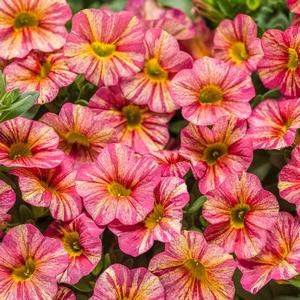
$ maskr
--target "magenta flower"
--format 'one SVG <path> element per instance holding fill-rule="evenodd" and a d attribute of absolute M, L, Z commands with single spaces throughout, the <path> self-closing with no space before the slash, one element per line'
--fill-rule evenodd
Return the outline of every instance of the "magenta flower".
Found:
<path fill-rule="evenodd" d="M 76 300 L 76 296 L 74 292 L 68 288 L 67 288 L 63 286 L 59 286 L 58 289 L 57 293 L 53 299 L 54 300 Z"/>
<path fill-rule="evenodd" d="M 295 13 L 296 14 L 300 14 L 300 1 L 298 0 L 288 0 L 288 6 L 291 12 Z"/>

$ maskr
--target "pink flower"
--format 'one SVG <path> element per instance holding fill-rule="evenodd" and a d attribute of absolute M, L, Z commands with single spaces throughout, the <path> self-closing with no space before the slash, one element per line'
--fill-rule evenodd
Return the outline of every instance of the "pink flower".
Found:
<path fill-rule="evenodd" d="M 0 47 L 1 49 L 0 56 L 5 59 L 11 59 L 16 57 L 23 58 L 32 50 L 39 50 L 43 52 L 52 52 L 60 48 L 65 44 L 67 33 L 65 26 L 66 22 L 71 19 L 72 13 L 70 8 L 65 0 L 6 0 L 0 2 Z"/>
<path fill-rule="evenodd" d="M 183 70 L 174 77 L 171 84 L 172 96 L 176 104 L 182 107 L 182 113 L 184 118 L 197 125 L 210 125 L 216 123 L 222 116 L 235 116 L 241 119 L 247 119 L 251 113 L 251 108 L 249 102 L 255 95 L 255 91 L 250 77 L 246 72 L 219 60 L 213 58 L 205 57 L 194 62 L 193 69 Z"/>
<path fill-rule="evenodd" d="M 266 245 L 262 252 L 255 257 L 248 260 L 239 260 L 239 268 L 243 274 L 241 281 L 241 283 L 244 289 L 252 293 L 256 293 L 271 280 L 287 280 L 292 278 L 300 273 L 300 222 L 298 217 L 295 218 L 286 212 L 281 212 L 275 225 L 269 233 Z"/>
<path fill-rule="evenodd" d="M 153 209 L 140 224 L 125 226 L 117 222 L 109 225 L 109 229 L 118 236 L 118 241 L 120 249 L 125 253 L 133 256 L 137 256 L 147 251 L 152 247 L 155 240 L 163 242 L 169 242 L 174 238 L 179 235 L 182 227 L 181 221 L 183 217 L 182 209 L 189 202 L 189 196 L 184 180 L 176 177 L 166 177 L 161 179 L 160 184 L 155 189 L 155 203 Z"/>
<path fill-rule="evenodd" d="M 296 14 L 300 14 L 300 1 L 298 0 L 288 0 L 288 6 L 291 12 L 295 13 Z"/>
<path fill-rule="evenodd" d="M 54 128 L 60 138 L 59 146 L 66 154 L 74 159 L 76 166 L 84 162 L 92 162 L 96 160 L 96 158 L 105 145 L 107 143 L 116 141 L 114 134 L 114 130 L 109 124 L 105 123 L 101 117 L 95 116 L 90 108 L 70 103 L 66 103 L 62 107 L 58 115 L 51 113 L 47 113 L 39 120 L 42 122 Z"/>
<path fill-rule="evenodd" d="M 67 288 L 63 286 L 59 286 L 58 289 L 57 293 L 53 299 L 54 300 L 76 300 L 76 296 L 74 292 L 68 288 Z"/>
<path fill-rule="evenodd" d="M 265 246 L 268 230 L 272 228 L 277 219 L 279 208 L 276 198 L 273 194 L 263 189 L 260 183 L 259 178 L 252 174 L 248 173 L 243 173 L 240 179 L 236 176 L 226 181 L 215 190 L 206 194 L 209 200 L 204 203 L 203 212 L 203 216 L 210 224 L 206 229 L 204 234 L 207 241 L 214 243 L 225 249 L 226 252 L 230 253 L 234 252 L 238 258 L 248 258 L 257 255 Z"/>
<path fill-rule="evenodd" d="M 24 167 L 51 168 L 60 164 L 64 156 L 63 152 L 57 148 L 58 146 L 59 138 L 52 128 L 40 122 L 27 119 L 20 117 L 18 117 L 11 120 L 0 123 L 0 163 L 8 167 Z"/>
<path fill-rule="evenodd" d="M 55 295 L 57 291 L 57 276 L 64 271 L 68 263 L 68 259 L 66 251 L 64 250 L 60 241 L 55 239 L 44 237 L 37 228 L 30 224 L 25 224 L 13 228 L 5 235 L 3 241 L 0 246 L 0 299 L 13 300 L 20 299 L 24 300 L 39 299 L 52 299 Z"/>
<path fill-rule="evenodd" d="M 87 79 L 96 85 L 116 85 L 120 78 L 129 77 L 140 71 L 143 66 L 144 58 L 144 49 L 143 45 L 144 31 L 142 23 L 138 19 L 128 12 L 108 13 L 107 11 L 98 9 L 85 9 L 76 14 L 73 18 L 73 25 L 72 30 L 68 37 L 64 50 L 70 69 L 80 74 L 84 74 Z"/>
<path fill-rule="evenodd" d="M 152 159 L 143 157 L 137 154 L 130 148 L 121 144 L 108 144 L 99 155 L 95 164 L 87 164 L 78 170 L 77 179 L 77 191 L 83 198 L 85 208 L 98 225 L 105 225 L 117 219 L 124 225 L 132 225 L 142 221 L 153 208 L 155 199 L 153 191 L 160 180 L 160 168 Z"/>
<path fill-rule="evenodd" d="M 170 93 L 170 84 L 174 75 L 181 70 L 192 66 L 192 59 L 186 52 L 180 51 L 179 44 L 173 36 L 160 29 L 149 29 L 146 33 L 144 42 L 146 50 L 144 70 L 131 78 L 122 82 L 121 87 L 126 98 L 139 105 L 148 105 L 150 110 L 162 113 L 171 112 L 179 108 L 174 102 Z"/>
<path fill-rule="evenodd" d="M 183 300 L 187 299 L 200 300 L 224 300 L 233 299 L 235 289 L 232 279 L 233 274 L 236 268 L 236 265 L 231 255 L 225 253 L 224 250 L 217 246 L 208 244 L 203 237 L 202 233 L 194 231 L 185 231 L 165 246 L 165 251 L 156 255 L 151 259 L 149 267 L 150 271 L 160 279 L 165 290 L 166 300 Z"/>
<path fill-rule="evenodd" d="M 251 73 L 257 70 L 257 65 L 263 56 L 263 52 L 260 39 L 257 36 L 257 26 L 250 16 L 242 14 L 238 14 L 233 21 L 226 19 L 219 24 L 216 30 L 214 38 L 214 49 L 215 57 L 220 59 L 232 65 L 234 65 L 250 73 Z"/>
<path fill-rule="evenodd" d="M 89 102 L 89 107 L 98 114 L 101 113 L 100 119 L 105 120 L 102 122 L 109 124 L 111 128 L 114 128 L 119 142 L 132 147 L 136 152 L 143 153 L 163 149 L 169 139 L 169 134 L 167 124 L 173 115 L 174 114 L 162 114 L 151 112 L 147 106 L 136 105 L 126 99 L 118 86 L 111 87 L 101 87 Z"/>
<path fill-rule="evenodd" d="M 300 126 L 300 99 L 286 99 L 276 100 L 268 99 L 259 104 L 253 111 L 251 117 L 248 119 L 249 127 L 248 133 L 252 140 L 254 149 L 281 149 L 292 145 L 295 139 L 296 131 Z"/>
<path fill-rule="evenodd" d="M 81 213 L 82 207 L 82 201 L 75 188 L 75 180 L 77 172 L 74 169 L 72 160 L 66 157 L 59 166 L 49 169 L 27 168 L 29 169 L 20 168 L 10 172 L 10 173 L 19 177 L 19 185 L 22 195 L 23 200 L 31 205 L 43 207 L 49 207 L 52 216 L 56 219 L 65 221 L 74 219 L 76 217 Z"/>
<path fill-rule="evenodd" d="M 262 45 L 264 52 L 264 56 L 259 65 L 259 75 L 264 85 L 270 89 L 279 88 L 280 92 L 286 96 L 293 97 L 298 97 L 300 94 L 300 87 L 299 78 L 300 70 L 299 66 L 300 44 L 300 28 L 297 26 L 292 26 L 287 29 L 288 30 L 282 31 L 275 29 L 270 29 L 263 34 L 262 41 Z"/>
<path fill-rule="evenodd" d="M 242 120 L 222 118 L 211 129 L 206 126 L 198 126 L 190 124 L 181 131 L 181 143 L 180 154 L 185 158 L 191 160 L 192 169 L 195 176 L 199 180 L 198 185 L 200 192 L 204 194 L 207 192 L 216 188 L 231 176 L 237 173 L 247 170 L 252 161 L 253 153 L 251 139 L 246 134 L 247 126 L 246 121 Z"/>
<path fill-rule="evenodd" d="M 158 278 L 145 268 L 138 268 L 130 270 L 125 266 L 118 264 L 114 264 L 104 271 L 97 280 L 93 295 L 90 300 L 105 300 L 126 299 L 131 300 L 135 299 L 152 300 L 165 300 L 165 295 L 164 290 Z"/>
<path fill-rule="evenodd" d="M 33 52 L 25 58 L 16 60 L 5 68 L 4 73 L 6 76 L 8 90 L 20 89 L 22 93 L 33 91 L 39 91 L 39 97 L 36 101 L 36 104 L 44 104 L 53 101 L 58 94 L 60 88 L 71 84 L 76 77 L 75 73 L 71 72 L 65 62 L 65 58 L 61 52 L 57 52 L 52 54 L 44 54 L 36 52 Z"/>
<path fill-rule="evenodd" d="M 96 266 L 101 259 L 102 251 L 102 244 L 100 239 L 100 235 L 104 229 L 100 229 L 91 219 L 84 214 L 82 214 L 72 221 L 67 223 L 56 221 L 52 222 L 45 233 L 46 236 L 56 238 L 61 240 L 69 256 L 69 264 L 66 270 L 59 276 L 60 282 L 68 283 L 72 285 L 77 283 L 81 278 L 89 274 Z"/>

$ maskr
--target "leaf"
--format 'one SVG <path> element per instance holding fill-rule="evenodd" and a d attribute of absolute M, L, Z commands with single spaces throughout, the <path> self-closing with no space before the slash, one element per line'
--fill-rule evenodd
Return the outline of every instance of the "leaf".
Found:
<path fill-rule="evenodd" d="M 19 208 L 19 216 L 21 221 L 25 222 L 29 220 L 33 219 L 32 213 L 31 211 L 26 205 L 22 204 L 21 204 Z"/>
<path fill-rule="evenodd" d="M 191 15 L 192 5 L 192 1 L 184 0 L 159 0 L 159 3 L 164 6 L 175 8 L 179 9 L 184 12 L 188 15 Z"/>
<path fill-rule="evenodd" d="M 204 204 L 207 200 L 207 197 L 203 196 L 200 197 L 194 201 L 190 207 L 188 209 L 188 213 L 194 213 L 200 210 L 200 209 Z"/>
<path fill-rule="evenodd" d="M 176 135 L 178 135 L 182 129 L 188 125 L 188 122 L 185 120 L 178 120 L 180 121 L 173 122 L 169 124 L 169 128 L 170 132 Z"/>
<path fill-rule="evenodd" d="M 93 275 L 97 277 L 101 272 L 103 268 L 103 263 L 101 260 L 97 265 L 92 272 Z"/>
<path fill-rule="evenodd" d="M 257 10 L 260 6 L 261 5 L 261 1 L 259 0 L 246 0 L 246 4 L 248 8 L 252 11 L 253 11 Z"/>
<path fill-rule="evenodd" d="M 73 285 L 73 288 L 79 291 L 84 293 L 93 291 L 93 288 L 90 283 L 92 281 L 92 277 L 89 275 L 84 277 L 75 285 Z"/>

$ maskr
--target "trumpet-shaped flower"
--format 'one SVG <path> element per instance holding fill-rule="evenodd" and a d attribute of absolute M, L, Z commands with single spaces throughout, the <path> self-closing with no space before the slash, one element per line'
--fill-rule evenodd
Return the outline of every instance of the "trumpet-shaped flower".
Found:
<path fill-rule="evenodd" d="M 116 85 L 120 78 L 129 77 L 134 75 L 142 69 L 144 61 L 144 48 L 143 44 L 144 30 L 142 22 L 136 17 L 128 12 L 108 13 L 107 11 L 99 9 L 85 9 L 76 14 L 73 18 L 73 25 L 72 30 L 68 37 L 67 42 L 64 48 L 64 52 L 70 69 L 80 74 L 84 74 L 87 79 L 96 85 Z"/>
<path fill-rule="evenodd" d="M 182 114 L 185 119 L 197 125 L 211 125 L 217 122 L 221 117 L 233 115 L 241 119 L 247 119 L 251 113 L 251 108 L 249 102 L 255 95 L 255 91 L 249 75 L 244 71 L 217 59 L 205 57 L 194 62 L 193 69 L 183 70 L 176 75 L 172 81 L 171 86 L 172 96 L 176 104 L 182 107 Z"/>
<path fill-rule="evenodd" d="M 34 167 L 41 168 L 51 168 L 60 164 L 63 159 L 64 155 L 61 150 L 57 149 L 59 140 L 58 136 L 52 128 L 40 122 L 27 119 L 20 117 L 18 117 L 11 120 L 0 123 L 0 163 L 8 167 L 23 167 L 30 168 Z"/>
<path fill-rule="evenodd" d="M 291 12 L 295 13 L 296 14 L 300 14 L 300 1 L 298 0 L 288 0 L 288 6 Z"/>
<path fill-rule="evenodd" d="M 65 26 L 66 22 L 71 19 L 72 13 L 70 8 L 65 0 L 37 0 L 33 1 L 27 0 L 6 0 L 0 2 L 0 56 L 5 59 L 10 59 L 18 57 L 23 58 L 32 50 L 39 50 L 43 52 L 52 52 L 60 48 L 65 44 L 67 33 Z"/>
<path fill-rule="evenodd" d="M 153 190 L 160 180 L 160 168 L 152 159 L 143 157 L 137 154 L 130 148 L 121 144 L 108 144 L 99 155 L 95 164 L 87 164 L 81 167 L 78 171 L 76 184 L 78 193 L 82 196 L 85 208 L 98 225 L 105 225 L 115 220 L 119 220 L 123 225 L 132 225 L 142 221 L 153 208 L 155 199 Z"/>
<path fill-rule="evenodd" d="M 59 285 L 58 290 L 53 300 L 76 300 L 76 296 L 74 292 L 68 288 L 64 287 L 65 286 L 60 286 Z"/>
<path fill-rule="evenodd" d="M 234 293 L 234 285 L 232 279 L 236 266 L 232 256 L 225 253 L 223 249 L 217 246 L 208 244 L 200 232 L 192 231 L 189 232 L 185 231 L 182 234 L 165 245 L 165 251 L 154 256 L 150 262 L 149 268 L 152 273 L 158 276 L 165 290 L 166 300 L 183 300 L 187 299 L 200 300 L 226 300 L 233 299 Z"/>

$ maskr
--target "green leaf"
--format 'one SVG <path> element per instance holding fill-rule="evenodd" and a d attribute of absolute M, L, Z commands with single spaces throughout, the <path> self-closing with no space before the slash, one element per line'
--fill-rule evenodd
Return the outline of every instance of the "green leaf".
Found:
<path fill-rule="evenodd" d="M 82 278 L 77 284 L 73 286 L 73 288 L 80 292 L 82 292 L 84 293 L 93 291 L 93 288 L 91 284 L 92 278 L 89 274 L 88 276 Z"/>
<path fill-rule="evenodd" d="M 45 207 L 41 207 L 33 206 L 31 208 L 32 214 L 34 219 L 36 220 L 40 218 L 42 218 L 50 214 L 49 209 Z"/>
<path fill-rule="evenodd" d="M 192 5 L 192 1 L 184 0 L 159 0 L 159 3 L 164 6 L 175 8 L 179 9 L 186 13 L 187 15 L 191 15 Z"/>
<path fill-rule="evenodd" d="M 203 196 L 200 197 L 194 201 L 190 207 L 188 209 L 188 213 L 194 213 L 200 210 L 200 209 L 204 204 L 207 200 L 207 197 Z"/>
<path fill-rule="evenodd" d="M 109 253 L 106 253 L 104 257 L 103 264 L 103 268 L 104 270 L 108 268 L 111 264 L 111 260 L 110 255 Z"/>
<path fill-rule="evenodd" d="M 26 205 L 22 204 L 21 204 L 19 208 L 19 216 L 21 221 L 25 222 L 29 220 L 32 220 L 33 218 L 31 210 Z"/>
<path fill-rule="evenodd" d="M 101 272 L 103 268 L 103 263 L 101 260 L 97 265 L 92 272 L 93 275 L 97 277 Z"/>
<path fill-rule="evenodd" d="M 261 1 L 259 0 L 246 0 L 246 4 L 248 8 L 252 11 L 253 11 L 257 10 L 260 6 L 261 5 Z"/>
<path fill-rule="evenodd" d="M 180 121 L 176 121 L 169 124 L 169 128 L 170 132 L 176 135 L 178 135 L 182 129 L 188 125 L 188 122 L 185 120 L 178 120 Z"/>

